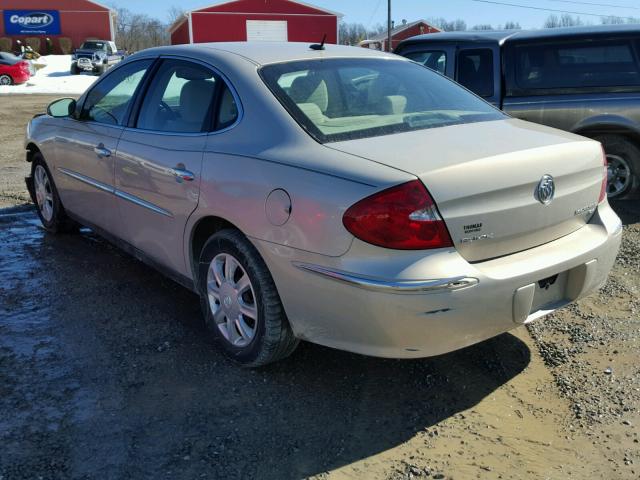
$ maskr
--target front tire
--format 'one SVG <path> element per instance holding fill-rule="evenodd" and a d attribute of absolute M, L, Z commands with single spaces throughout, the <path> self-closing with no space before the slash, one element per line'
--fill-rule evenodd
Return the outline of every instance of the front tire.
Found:
<path fill-rule="evenodd" d="M 76 63 L 72 63 L 70 69 L 70 74 L 73 75 L 78 75 L 80 72 L 78 67 Z"/>
<path fill-rule="evenodd" d="M 636 145 L 620 135 L 602 135 L 594 138 L 602 143 L 607 157 L 608 170 L 607 194 L 609 199 L 621 199 L 627 197 L 633 196 L 639 192 L 640 188 L 640 150 Z"/>
<path fill-rule="evenodd" d="M 201 304 L 207 327 L 229 357 L 245 366 L 252 367 L 259 367 L 287 357 L 295 350 L 299 342 L 292 332 L 275 285 L 266 265 L 253 245 L 238 231 L 229 229 L 217 232 L 206 243 L 200 256 L 198 272 L 198 287 L 201 299 Z"/>
<path fill-rule="evenodd" d="M 54 182 L 49 169 L 41 153 L 34 153 L 32 161 L 33 199 L 37 208 L 37 212 L 42 224 L 46 230 L 52 233 L 62 233 L 71 232 L 77 230 L 77 224 L 68 217 L 60 200 L 57 189 Z"/>

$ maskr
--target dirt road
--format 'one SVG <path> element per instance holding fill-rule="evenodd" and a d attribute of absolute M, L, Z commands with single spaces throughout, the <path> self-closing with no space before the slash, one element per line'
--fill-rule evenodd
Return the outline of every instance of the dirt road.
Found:
<path fill-rule="evenodd" d="M 0 210 L 0 479 L 241 478 L 288 479 L 307 478 L 337 479 L 456 478 L 635 479 L 639 477 L 640 377 L 639 354 L 640 208 L 631 202 L 615 205 L 625 221 L 624 246 L 610 280 L 600 292 L 533 325 L 452 354 L 418 361 L 397 361 L 369 358 L 305 344 L 288 360 L 259 371 L 241 369 L 228 362 L 214 346 L 202 326 L 197 297 L 86 231 L 76 235 L 52 236 L 43 232 L 30 209 Z M 26 170 L 16 135 L 22 135 L 23 121 L 50 99 L 22 96 L 9 107 L 4 96 L 0 101 L 0 173 L 15 171 L 14 180 L 4 178 L 1 189 L 5 206 L 26 198 L 22 180 Z"/>

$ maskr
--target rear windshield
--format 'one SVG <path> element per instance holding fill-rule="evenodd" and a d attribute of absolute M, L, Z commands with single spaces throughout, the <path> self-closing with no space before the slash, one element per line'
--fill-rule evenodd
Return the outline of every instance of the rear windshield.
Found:
<path fill-rule="evenodd" d="M 0 52 L 0 64 L 9 65 L 13 65 L 21 61 L 22 61 L 22 59 L 12 54 L 4 52 Z"/>
<path fill-rule="evenodd" d="M 290 62 L 266 66 L 261 69 L 261 75 L 268 86 L 289 112 L 309 133 L 322 143 L 386 135 L 395 133 L 460 124 L 502 119 L 506 116 L 490 105 L 443 76 L 412 62 L 400 60 L 378 59 L 331 59 Z"/>
<path fill-rule="evenodd" d="M 106 50 L 106 43 L 104 42 L 89 41 L 82 43 L 81 49 L 98 50 Z"/>

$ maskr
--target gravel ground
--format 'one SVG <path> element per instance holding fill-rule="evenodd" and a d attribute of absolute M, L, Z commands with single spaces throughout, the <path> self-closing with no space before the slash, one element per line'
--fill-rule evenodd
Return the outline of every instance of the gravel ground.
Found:
<path fill-rule="evenodd" d="M 0 213 L 0 479 L 103 479 L 172 478 L 356 479 L 579 478 L 636 479 L 640 476 L 638 436 L 640 391 L 638 295 L 639 286 L 640 208 L 636 202 L 614 204 L 624 221 L 623 247 L 609 281 L 601 291 L 534 324 L 452 354 L 417 361 L 397 361 L 369 358 L 305 344 L 288 360 L 259 371 L 236 368 L 214 347 L 203 326 L 195 296 L 85 230 L 76 235 L 51 236 L 43 232 L 31 210 L 17 207 Z M 36 96 L 0 102 L 0 199 L 6 207 L 26 200 L 21 142 L 25 120 L 51 100 Z"/>

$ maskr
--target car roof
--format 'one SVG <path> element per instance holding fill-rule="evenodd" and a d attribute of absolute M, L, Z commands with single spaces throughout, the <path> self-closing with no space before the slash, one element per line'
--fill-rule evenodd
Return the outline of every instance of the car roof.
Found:
<path fill-rule="evenodd" d="M 536 30 L 513 30 L 491 31 L 467 31 L 434 33 L 415 36 L 403 41 L 400 45 L 419 43 L 442 42 L 497 43 L 501 45 L 513 41 L 523 41 L 543 39 L 561 39 L 575 37 L 604 37 L 614 35 L 626 35 L 635 34 L 640 35 L 640 25 L 600 25 L 596 26 L 566 27 L 562 28 L 548 28 Z"/>
<path fill-rule="evenodd" d="M 334 58 L 392 58 L 397 60 L 402 58 L 395 55 L 366 48 L 329 44 L 325 44 L 324 50 L 314 50 L 310 48 L 310 43 L 292 42 L 259 42 L 222 42 L 204 43 L 158 47 L 146 50 L 140 53 L 157 55 L 170 54 L 188 54 L 193 55 L 213 53 L 228 53 L 239 56 L 257 65 L 262 65 L 299 60 L 304 60 Z"/>

